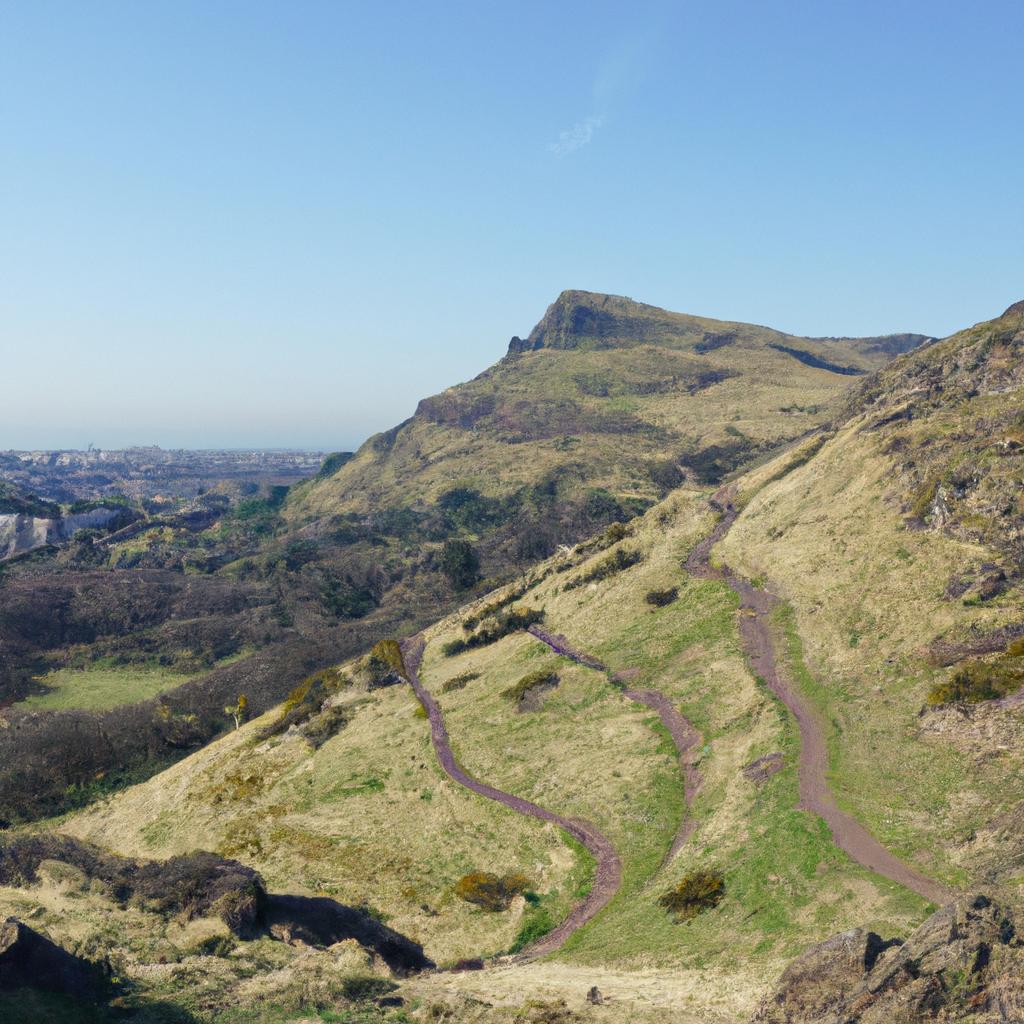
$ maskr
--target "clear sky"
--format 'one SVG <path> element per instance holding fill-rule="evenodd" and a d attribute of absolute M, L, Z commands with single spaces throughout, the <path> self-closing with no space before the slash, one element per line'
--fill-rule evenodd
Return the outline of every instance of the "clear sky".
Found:
<path fill-rule="evenodd" d="M 1024 298 L 1024 3 L 933 0 L 625 3 L 245 1 L 0 2 L 0 448 L 101 445 L 350 447 L 411 414 L 418 398 L 474 375 L 502 355 L 511 334 L 525 334 L 562 288 L 617 292 L 680 311 L 762 323 L 803 334 L 949 333 Z"/>

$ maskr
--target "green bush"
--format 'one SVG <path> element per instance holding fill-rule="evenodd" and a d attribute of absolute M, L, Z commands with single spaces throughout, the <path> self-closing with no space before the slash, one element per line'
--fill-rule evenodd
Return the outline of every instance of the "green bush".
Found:
<path fill-rule="evenodd" d="M 308 677 L 292 690 L 281 706 L 281 714 L 276 720 L 262 730 L 259 737 L 261 741 L 284 733 L 293 725 L 299 726 L 322 713 L 323 706 L 328 699 L 350 684 L 350 680 L 337 667 L 322 670 Z M 335 716 L 334 732 L 345 723 Z M 327 723 L 319 723 L 321 732 Z"/>
<path fill-rule="evenodd" d="M 500 696 L 518 704 L 535 689 L 551 687 L 557 685 L 559 678 L 556 672 L 549 670 L 538 670 L 524 676 L 516 683 L 502 692 Z"/>
<path fill-rule="evenodd" d="M 463 689 L 472 681 L 480 678 L 480 673 L 476 672 L 465 672 L 448 680 L 442 685 L 441 692 L 448 693 Z"/>
<path fill-rule="evenodd" d="M 323 480 L 328 478 L 333 475 L 355 456 L 353 452 L 335 452 L 327 455 L 324 459 L 314 480 Z"/>
<path fill-rule="evenodd" d="M 501 876 L 488 872 L 470 872 L 458 880 L 454 888 L 455 895 L 490 912 L 498 912 L 507 910 L 513 898 L 526 892 L 529 888 L 530 883 L 524 875 L 517 873 Z"/>
<path fill-rule="evenodd" d="M 678 465 L 670 459 L 651 461 L 647 466 L 648 474 L 655 485 L 664 493 L 668 492 L 680 486 L 684 479 L 684 475 Z"/>
<path fill-rule="evenodd" d="M 508 593 L 484 605 L 464 619 L 462 623 L 463 628 L 468 631 L 474 630 L 481 622 L 490 617 L 497 615 L 501 610 L 519 600 L 524 596 L 528 588 L 524 583 L 515 587 Z"/>
<path fill-rule="evenodd" d="M 994 663 L 975 660 L 966 662 L 956 669 L 948 680 L 933 687 L 928 695 L 928 704 L 932 706 L 943 706 L 959 702 L 976 703 L 1004 697 L 1024 687 L 1024 657 L 1009 652 L 1024 648 L 1020 641 L 1015 641 Z"/>
<path fill-rule="evenodd" d="M 441 557 L 441 570 L 455 588 L 460 590 L 470 588 L 480 577 L 480 557 L 468 541 L 455 539 L 446 541 L 443 546 Z"/>
<path fill-rule="evenodd" d="M 367 1002 L 379 998 L 396 990 L 399 986 L 388 979 L 370 975 L 355 975 L 344 978 L 342 982 L 342 993 L 345 998 L 353 1002 Z"/>
<path fill-rule="evenodd" d="M 517 953 L 546 935 L 554 929 L 556 922 L 547 908 L 541 905 L 535 905 L 529 907 L 523 918 L 523 922 L 510 948 L 509 953 Z"/>
<path fill-rule="evenodd" d="M 578 588 L 588 583 L 602 580 L 620 572 L 640 562 L 643 557 L 640 550 L 619 548 L 599 561 L 591 568 L 580 575 L 566 582 L 564 589 L 569 590 Z"/>
<path fill-rule="evenodd" d="M 399 644 L 396 640 L 388 638 L 377 642 L 368 654 L 358 664 L 357 679 L 366 685 L 368 691 L 384 687 L 399 684 L 408 680 L 408 674 Z"/>
<path fill-rule="evenodd" d="M 450 657 L 471 649 L 491 644 L 514 632 L 526 629 L 531 625 L 544 620 L 544 611 L 521 604 L 503 612 L 488 622 L 483 623 L 477 631 L 464 638 L 457 638 L 444 644 L 441 649 L 445 655 Z"/>
<path fill-rule="evenodd" d="M 705 911 L 717 907 L 725 895 L 725 878 L 719 870 L 700 870 L 688 873 L 676 887 L 663 894 L 658 900 L 659 904 L 673 914 L 678 921 L 690 920 Z"/>
<path fill-rule="evenodd" d="M 648 592 L 645 596 L 645 601 L 649 604 L 656 607 L 662 607 L 672 603 L 678 598 L 678 588 L 673 587 L 665 590 L 653 590 Z"/>

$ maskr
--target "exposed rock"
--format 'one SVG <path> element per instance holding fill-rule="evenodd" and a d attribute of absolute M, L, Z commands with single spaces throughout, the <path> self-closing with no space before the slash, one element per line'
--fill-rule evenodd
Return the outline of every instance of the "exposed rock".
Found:
<path fill-rule="evenodd" d="M 142 861 L 118 856 L 69 836 L 42 833 L 18 837 L 0 844 L 0 884 L 20 886 L 33 884 L 39 880 L 40 871 L 52 874 L 54 863 L 60 862 L 63 874 L 73 873 L 94 883 L 112 899 L 123 906 L 131 902 L 157 913 L 182 916 L 186 919 L 208 915 L 219 916 L 239 938 L 252 937 L 259 929 L 260 910 L 264 893 L 262 880 L 256 871 L 238 862 L 203 851 L 172 857 L 165 861 Z"/>
<path fill-rule="evenodd" d="M 978 632 L 961 640 L 941 638 L 915 652 L 926 659 L 930 664 L 937 666 L 949 666 L 970 657 L 1003 651 L 1010 642 L 1024 636 L 1024 622 L 1008 624 L 991 632 Z M 960 594 L 964 593 L 973 583 L 969 579 Z"/>
<path fill-rule="evenodd" d="M 467 959 L 461 959 L 456 962 L 451 969 L 453 972 L 474 971 L 479 971 L 484 970 L 485 966 L 484 960 L 480 958 L 469 958 Z"/>
<path fill-rule="evenodd" d="M 905 943 L 882 941 L 878 936 L 860 929 L 838 935 L 808 950 L 786 969 L 775 992 L 764 1000 L 754 1017 L 755 1024 L 886 1024 L 890 1022 L 959 1021 L 969 1016 L 973 1022 L 1024 1021 L 1024 944 L 1017 938 L 1010 912 L 981 894 L 945 906 L 925 921 Z"/>
<path fill-rule="evenodd" d="M 0 515 L 0 560 L 50 544 L 56 544 L 70 539 L 78 530 L 104 527 L 123 514 L 123 509 L 101 508 L 90 511 L 51 519 L 19 514 Z"/>
<path fill-rule="evenodd" d="M 98 1001 L 103 994 L 106 978 L 103 970 L 96 965 L 73 955 L 14 918 L 7 918 L 0 926 L 0 990 L 11 990 L 28 987 L 62 993 L 81 1001 Z"/>
<path fill-rule="evenodd" d="M 877 934 L 862 929 L 855 929 L 837 935 L 813 947 L 787 967 L 781 978 L 775 995 L 763 1003 L 754 1019 L 759 1024 L 779 1024 L 802 1021 L 815 1022 L 831 1019 L 828 1015 L 839 1008 L 845 994 L 851 990 L 874 965 L 885 944 Z"/>
<path fill-rule="evenodd" d="M 347 939 L 354 939 L 381 957 L 393 972 L 403 974 L 422 970 L 435 966 L 424 954 L 421 945 L 382 924 L 364 911 L 341 904 L 329 898 L 274 894 L 266 898 L 263 910 L 263 918 L 271 934 L 279 940 L 321 947 L 327 947 Z"/>
<path fill-rule="evenodd" d="M 756 785 L 761 785 L 783 768 L 784 761 L 783 754 L 779 752 L 773 752 L 759 758 L 743 767 L 742 772 L 747 779 Z"/>

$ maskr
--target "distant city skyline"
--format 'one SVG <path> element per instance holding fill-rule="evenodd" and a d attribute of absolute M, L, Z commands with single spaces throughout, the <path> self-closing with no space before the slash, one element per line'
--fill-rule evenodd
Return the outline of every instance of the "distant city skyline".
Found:
<path fill-rule="evenodd" d="M 57 3 L 0 5 L 0 359 L 5 385 L 0 411 L 0 450 L 101 447 L 349 449 L 412 414 L 418 399 L 473 376 L 503 355 L 510 335 L 526 333 L 565 287 L 623 294 L 676 311 L 767 325 L 799 335 L 945 334 L 993 316 L 1023 297 L 1024 140 L 1014 128 L 1024 104 L 1018 54 L 1024 7 L 1006 0 L 971 6 L 954 3 L 640 3 L 626 17 L 621 5 L 496 4 L 223 3 Z"/>

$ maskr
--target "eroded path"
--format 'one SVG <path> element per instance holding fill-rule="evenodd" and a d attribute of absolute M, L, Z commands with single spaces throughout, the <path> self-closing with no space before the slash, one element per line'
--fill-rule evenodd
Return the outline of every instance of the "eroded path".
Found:
<path fill-rule="evenodd" d="M 447 775 L 463 787 L 521 813 L 557 825 L 583 845 L 596 859 L 596 873 L 594 883 L 589 893 L 556 928 L 523 951 L 524 956 L 539 956 L 553 952 L 560 948 L 572 934 L 590 920 L 612 900 L 621 885 L 621 861 L 611 842 L 592 824 L 581 819 L 565 818 L 536 804 L 483 783 L 469 775 L 455 760 L 441 710 L 433 696 L 420 682 L 418 672 L 425 644 L 421 635 L 403 642 L 401 646 L 409 683 L 426 711 L 430 722 L 432 742 L 440 765 Z"/>
<path fill-rule="evenodd" d="M 754 672 L 786 706 L 795 718 L 800 731 L 801 747 L 798 767 L 800 808 L 818 815 L 828 824 L 835 843 L 858 863 L 936 903 L 946 902 L 952 895 L 944 886 L 920 873 L 896 857 L 876 840 L 858 821 L 838 807 L 827 780 L 827 732 L 820 715 L 789 680 L 777 656 L 771 622 L 771 614 L 779 602 L 775 596 L 757 588 L 727 567 L 712 567 L 709 555 L 715 544 L 725 536 L 738 515 L 728 490 L 716 494 L 716 502 L 723 515 L 712 532 L 695 546 L 686 560 L 685 569 L 697 578 L 723 580 L 736 592 L 740 599 L 739 629 L 743 646 Z"/>
<path fill-rule="evenodd" d="M 684 787 L 687 812 L 680 824 L 663 864 L 671 861 L 693 833 L 697 822 L 689 812 L 701 783 L 701 778 L 696 766 L 696 758 L 701 738 L 699 733 L 665 695 L 656 690 L 627 688 L 623 692 L 629 699 L 655 710 L 670 735 L 677 750 Z M 585 667 L 606 672 L 606 666 L 596 658 L 573 647 L 564 636 L 552 633 L 534 624 L 527 631 L 556 653 Z M 616 677 L 622 682 L 627 682 L 629 673 L 625 672 Z"/>

